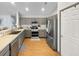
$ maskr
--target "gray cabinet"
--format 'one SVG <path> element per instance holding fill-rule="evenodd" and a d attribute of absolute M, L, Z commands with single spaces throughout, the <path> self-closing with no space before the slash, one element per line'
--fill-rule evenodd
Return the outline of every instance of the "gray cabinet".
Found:
<path fill-rule="evenodd" d="M 26 35 L 26 30 L 23 30 L 16 38 L 11 44 L 11 56 L 17 56 L 18 53 L 23 43 L 25 35 Z"/>
<path fill-rule="evenodd" d="M 18 43 L 18 39 L 15 39 L 11 44 L 11 56 L 16 56 L 18 53 L 19 52 L 18 47 L 19 46 Z"/>
<path fill-rule="evenodd" d="M 21 47 L 24 40 L 24 38 L 26 34 L 26 30 L 22 30 L 24 31 L 20 32 L 20 34 L 7 46 L 0 52 L 0 56 L 9 56 L 9 55 L 13 56 L 17 56 L 18 53 Z"/>
<path fill-rule="evenodd" d="M 9 45 L 7 46 L 0 52 L 0 56 L 9 56 Z"/>
<path fill-rule="evenodd" d="M 26 37 L 31 37 L 31 30 L 26 30 Z"/>
<path fill-rule="evenodd" d="M 39 32 L 39 37 L 46 37 L 46 30 L 44 29 L 40 29 Z"/>
<path fill-rule="evenodd" d="M 5 56 L 9 56 L 10 51 L 8 49 L 7 52 L 3 55 Z"/>
<path fill-rule="evenodd" d="M 20 49 L 24 40 L 25 34 L 26 36 L 26 30 L 25 30 L 18 36 L 19 44 L 19 49 Z"/>

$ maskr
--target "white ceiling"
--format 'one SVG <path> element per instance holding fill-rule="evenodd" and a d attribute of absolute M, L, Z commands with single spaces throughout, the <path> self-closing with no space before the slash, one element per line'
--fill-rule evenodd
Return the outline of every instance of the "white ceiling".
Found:
<path fill-rule="evenodd" d="M 22 15 L 23 16 L 46 16 L 52 14 L 56 9 L 57 11 L 57 3 L 55 2 L 47 2 L 47 4 L 44 3 L 46 2 L 15 2 L 15 5 L 14 5 L 9 2 L 0 2 L 0 15 L 8 15 L 15 14 L 18 10 Z M 44 13 L 43 11 L 42 13 L 41 8 L 43 8 L 44 6 L 45 10 Z M 26 8 L 28 7 L 29 9 L 28 13 L 25 9 Z"/>

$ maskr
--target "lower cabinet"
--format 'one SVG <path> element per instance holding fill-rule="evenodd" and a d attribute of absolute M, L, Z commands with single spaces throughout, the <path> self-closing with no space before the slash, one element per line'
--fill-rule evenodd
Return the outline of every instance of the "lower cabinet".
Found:
<path fill-rule="evenodd" d="M 17 37 L 19 41 L 19 49 L 20 49 L 24 40 L 26 33 L 26 31 L 24 31 Z"/>
<path fill-rule="evenodd" d="M 18 39 L 15 39 L 11 44 L 11 56 L 17 56 L 18 52 L 19 52 L 18 47 L 19 46 L 18 43 Z"/>
<path fill-rule="evenodd" d="M 0 56 L 9 56 L 9 55 L 13 56 L 17 56 L 20 49 L 23 43 L 25 35 L 26 35 L 26 31 L 25 30 L 19 34 L 13 41 L 0 52 Z"/>
<path fill-rule="evenodd" d="M 21 32 L 11 44 L 11 56 L 17 56 L 20 49 L 23 43 L 26 33 L 25 29 L 23 32 Z"/>
<path fill-rule="evenodd" d="M 26 30 L 26 37 L 31 37 L 31 30 Z"/>
<path fill-rule="evenodd" d="M 21 34 L 18 38 L 19 42 L 18 45 L 19 43 L 19 48 L 20 50 L 23 40 L 21 37 L 22 37 Z"/>
<path fill-rule="evenodd" d="M 40 29 L 39 32 L 39 37 L 46 37 L 46 30 L 42 29 Z"/>
<path fill-rule="evenodd" d="M 9 56 L 10 51 L 8 49 L 7 52 L 3 55 L 5 56 Z"/>
<path fill-rule="evenodd" d="M 9 56 L 10 51 L 9 50 L 9 45 L 7 46 L 0 52 L 0 56 Z"/>

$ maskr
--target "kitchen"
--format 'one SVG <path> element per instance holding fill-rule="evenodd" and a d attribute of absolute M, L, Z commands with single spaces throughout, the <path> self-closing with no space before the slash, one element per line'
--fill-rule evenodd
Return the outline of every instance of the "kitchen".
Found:
<path fill-rule="evenodd" d="M 78 29 L 79 23 L 79 2 L 0 2 L 0 56 L 79 56 L 79 51 L 78 53 L 79 47 L 79 27 Z"/>
<path fill-rule="evenodd" d="M 0 16 L 1 14 L 0 19 L 0 56 L 29 56 L 33 55 L 31 56 L 42 56 L 42 54 L 46 56 L 46 55 L 49 56 L 47 55 L 51 56 L 60 55 L 57 51 L 56 53 L 57 49 L 57 2 L 0 2 L 0 3 L 1 8 L 0 13 L 1 11 Z M 31 51 L 30 51 L 28 49 L 30 46 L 30 44 L 34 44 L 32 46 L 30 49 L 31 49 Z M 51 14 L 50 16 L 49 13 L 51 12 L 54 12 L 52 13 Z M 32 43 L 30 43 L 28 42 L 30 41 L 28 40 L 32 41 Z M 48 51 L 52 52 L 51 53 L 51 54 L 47 52 Z M 46 47 L 47 49 L 48 50 L 44 49 L 43 48 L 43 47 L 45 48 Z M 43 44 L 46 45 L 46 46 L 42 46 Z M 36 48 L 35 49 L 31 48 L 34 47 Z M 25 44 L 24 46 L 24 42 L 26 42 Z M 34 46 L 38 46 L 40 47 L 36 47 Z M 44 51 L 42 50 L 46 50 L 47 51 Z M 37 53 L 34 55 L 35 52 Z M 41 11 L 38 10 L 42 9 L 41 10 Z M 50 7 L 55 7 L 53 8 Z M 49 6 L 49 10 L 48 8 Z M 28 43 L 29 43 L 29 46 L 28 44 Z M 26 50 L 27 50 L 28 50 L 27 52 Z M 34 50 L 33 52 L 32 50 Z M 28 51 L 29 51 L 29 54 L 28 52 Z M 6 8 L 8 9 L 5 9 Z M 44 43 L 45 41 L 45 44 Z M 38 50 L 36 51 L 35 50 Z M 23 51 L 25 52 L 22 52 Z M 45 54 L 46 53 L 48 54 Z"/>

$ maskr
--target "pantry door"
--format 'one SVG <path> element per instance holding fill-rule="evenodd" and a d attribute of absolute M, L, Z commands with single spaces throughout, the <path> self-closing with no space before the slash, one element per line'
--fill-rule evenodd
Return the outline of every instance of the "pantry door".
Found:
<path fill-rule="evenodd" d="M 70 56 L 79 55 L 79 51 L 78 53 L 79 49 L 79 5 L 75 5 L 77 6 L 73 6 L 63 11 L 61 11 L 61 55 L 68 56 Z"/>

